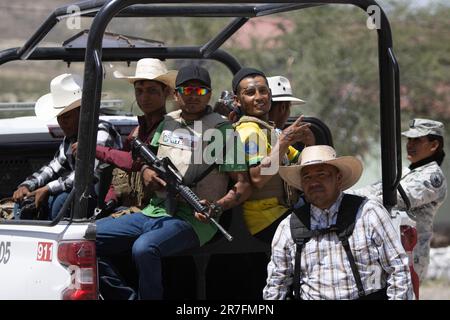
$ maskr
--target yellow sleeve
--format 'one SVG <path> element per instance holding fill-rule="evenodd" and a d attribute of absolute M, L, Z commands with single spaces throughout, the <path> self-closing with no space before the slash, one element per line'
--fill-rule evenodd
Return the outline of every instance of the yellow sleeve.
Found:
<path fill-rule="evenodd" d="M 264 133 L 259 127 L 257 123 L 247 122 L 243 123 L 236 127 L 236 131 L 237 131 L 244 146 L 245 150 L 245 158 L 249 166 L 257 164 L 268 154 L 268 144 L 267 137 Z"/>
<path fill-rule="evenodd" d="M 299 154 L 300 156 L 300 151 L 291 146 L 290 145 L 286 154 L 288 158 L 290 163 L 296 163 L 298 160 Z"/>

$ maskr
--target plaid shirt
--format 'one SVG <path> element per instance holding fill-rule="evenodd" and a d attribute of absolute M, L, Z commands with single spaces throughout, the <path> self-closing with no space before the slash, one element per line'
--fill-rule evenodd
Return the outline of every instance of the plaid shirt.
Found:
<path fill-rule="evenodd" d="M 22 183 L 18 186 L 26 186 L 31 192 L 43 186 L 48 185 L 51 194 L 57 194 L 62 192 L 72 190 L 75 174 L 75 158 L 72 152 L 71 145 L 75 142 L 65 137 L 62 142 L 52 161 L 30 176 Z M 105 121 L 99 121 L 97 137 L 97 144 L 120 149 L 122 146 L 121 137 L 112 124 Z M 95 159 L 94 173 L 98 180 L 99 161 Z"/>
<path fill-rule="evenodd" d="M 390 299 L 412 299 L 413 295 L 407 256 L 402 246 L 399 234 L 394 228 L 389 215 L 382 205 L 373 200 L 366 200 L 359 209 L 353 234 L 349 238 L 350 245 L 366 294 L 374 292 L 387 286 L 387 294 Z M 358 299 L 358 292 L 352 271 L 344 249 L 335 233 L 331 233 L 312 238 L 304 246 L 301 255 L 301 298 L 305 300 L 318 299 Z M 279 224 L 272 242 L 272 256 L 268 268 L 268 275 L 267 284 L 263 292 L 264 299 L 271 300 L 284 300 L 290 295 L 294 272 L 296 246 L 291 236 L 290 225 L 290 215 Z M 343 196 L 342 192 L 337 200 L 329 209 L 323 210 L 311 205 L 311 230 L 322 229 L 336 223 L 338 210 Z"/>

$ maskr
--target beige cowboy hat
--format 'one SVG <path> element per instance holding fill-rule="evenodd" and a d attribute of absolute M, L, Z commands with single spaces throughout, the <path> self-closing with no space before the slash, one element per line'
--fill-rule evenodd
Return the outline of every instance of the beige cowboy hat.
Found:
<path fill-rule="evenodd" d="M 282 76 L 274 76 L 272 77 L 268 77 L 267 80 L 272 93 L 272 101 L 276 102 L 277 101 L 290 101 L 294 105 L 305 104 L 304 100 L 294 97 L 291 85 L 289 80 Z"/>
<path fill-rule="evenodd" d="M 120 79 L 125 79 L 129 82 L 133 84 L 139 80 L 151 80 L 160 82 L 174 89 L 175 87 L 175 81 L 177 74 L 177 70 L 167 70 L 166 65 L 162 61 L 158 59 L 149 58 L 140 59 L 137 63 L 135 74 L 134 76 L 127 76 L 123 74 L 119 71 L 114 71 L 114 77 Z"/>
<path fill-rule="evenodd" d="M 339 169 L 342 175 L 342 190 L 346 190 L 355 184 L 361 176 L 363 170 L 363 166 L 361 161 L 355 157 L 349 156 L 336 157 L 336 151 L 331 146 L 325 145 L 309 146 L 302 150 L 298 165 L 282 166 L 279 169 L 279 173 L 282 179 L 288 184 L 302 191 L 301 184 L 301 178 L 300 173 L 302 168 L 307 166 L 319 164 L 327 164 L 332 165 Z"/>
<path fill-rule="evenodd" d="M 66 73 L 58 76 L 53 79 L 50 84 L 50 93 L 43 96 L 38 99 L 35 105 L 35 113 L 38 119 L 46 121 L 50 120 L 67 112 L 81 106 L 81 102 L 83 81 L 79 75 Z"/>

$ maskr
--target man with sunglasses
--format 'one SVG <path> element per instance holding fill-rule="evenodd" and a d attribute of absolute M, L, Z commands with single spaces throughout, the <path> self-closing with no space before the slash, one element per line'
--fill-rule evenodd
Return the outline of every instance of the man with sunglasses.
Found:
<path fill-rule="evenodd" d="M 245 162 L 240 164 L 226 156 L 223 162 L 219 160 L 208 162 L 201 156 L 199 160 L 196 156 L 206 154 L 209 146 L 215 144 L 220 146 L 220 151 L 226 150 L 222 147 L 234 133 L 230 123 L 222 116 L 213 112 L 208 104 L 211 96 L 211 80 L 207 70 L 198 66 L 190 65 L 180 69 L 176 79 L 176 98 L 181 109 L 167 114 L 156 130 L 150 146 L 156 149 L 158 158 L 168 157 L 183 176 L 183 180 L 206 204 L 211 203 L 225 211 L 245 201 L 252 191 Z M 131 248 L 133 259 L 137 268 L 139 280 L 139 299 L 163 299 L 161 258 L 178 254 L 186 250 L 199 247 L 211 239 L 217 231 L 216 226 L 208 222 L 208 218 L 202 213 L 196 212 L 186 203 L 179 198 L 176 204 L 176 209 L 169 212 L 165 205 L 167 194 L 165 188 L 166 183 L 149 167 L 143 166 L 143 181 L 155 191 L 155 195 L 141 212 L 116 218 L 107 218 L 97 221 L 97 252 L 100 257 L 122 254 Z M 212 132 L 213 139 L 206 141 L 205 132 Z M 228 191 L 229 178 L 234 181 L 234 186 Z M 239 151 L 239 147 L 233 146 L 234 155 Z M 216 165 L 215 161 L 223 164 Z"/>
<path fill-rule="evenodd" d="M 417 118 L 410 121 L 409 129 L 401 134 L 407 138 L 406 148 L 408 161 L 412 162 L 409 167 L 404 169 L 403 175 L 397 193 L 397 205 L 394 209 L 401 211 L 407 211 L 416 221 L 417 236 L 418 240 L 413 252 L 414 268 L 421 282 L 426 277 L 430 256 L 430 245 L 433 232 L 433 223 L 436 212 L 446 199 L 447 191 L 447 184 L 441 166 L 445 156 L 444 147 L 444 124 L 438 121 Z M 354 193 L 370 197 L 374 197 L 381 201 L 383 196 L 381 182 L 366 187 L 354 190 Z"/>

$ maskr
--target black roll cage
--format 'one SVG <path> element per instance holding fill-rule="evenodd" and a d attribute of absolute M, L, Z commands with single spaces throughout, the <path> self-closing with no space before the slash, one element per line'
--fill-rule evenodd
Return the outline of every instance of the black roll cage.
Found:
<path fill-rule="evenodd" d="M 84 81 L 79 131 L 79 140 L 74 189 L 70 196 L 74 198 L 72 219 L 83 220 L 87 218 L 89 190 L 93 174 L 97 127 L 98 123 L 103 70 L 102 61 L 136 61 L 142 58 L 150 57 L 162 59 L 212 59 L 224 64 L 235 74 L 241 67 L 238 61 L 230 54 L 219 47 L 251 18 L 330 4 L 350 4 L 358 7 L 367 12 L 369 6 L 378 6 L 380 10 L 380 27 L 378 31 L 379 74 L 380 88 L 380 123 L 383 191 L 383 204 L 388 210 L 397 203 L 396 190 L 401 177 L 400 110 L 399 81 L 399 67 L 393 51 L 392 36 L 389 22 L 382 8 L 373 0 L 292 0 L 288 3 L 281 1 L 232 1 L 224 2 L 192 1 L 186 2 L 166 0 L 162 3 L 149 0 L 90 0 L 63 6 L 53 11 L 39 28 L 21 48 L 11 48 L 0 52 L 0 65 L 13 60 L 40 60 L 85 61 L 84 70 Z M 214 37 L 201 46 L 189 46 L 142 48 L 102 48 L 102 39 L 107 26 L 113 17 L 231 17 L 235 18 Z M 71 6 L 77 6 L 80 11 L 74 14 L 86 17 L 94 17 L 89 33 L 86 48 L 70 49 L 62 47 L 37 47 L 41 41 L 61 19 L 73 15 Z M 55 225 L 61 218 L 51 222 L 33 221 L 33 224 Z M 18 224 L 30 222 L 13 220 L 4 222 Z"/>

